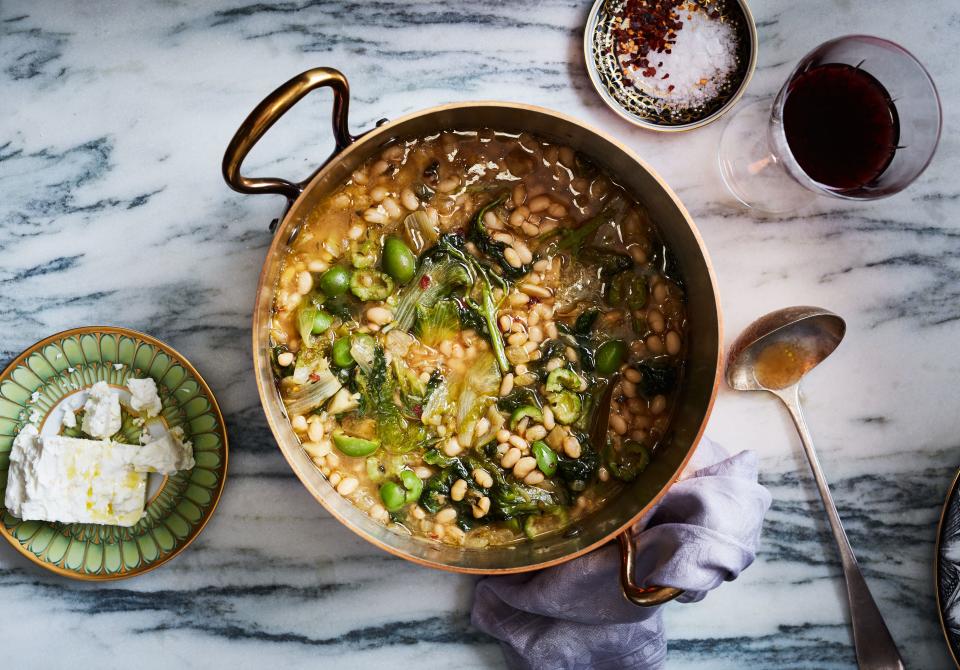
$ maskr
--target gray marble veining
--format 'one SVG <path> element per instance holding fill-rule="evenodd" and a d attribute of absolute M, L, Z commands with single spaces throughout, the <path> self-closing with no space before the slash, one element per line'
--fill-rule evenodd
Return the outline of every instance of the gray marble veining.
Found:
<path fill-rule="evenodd" d="M 67 582 L 41 572 L 0 546 L 0 614 L 5 638 L 23 649 L 57 643 L 44 666 L 237 667 L 363 667 L 381 663 L 422 667 L 495 667 L 502 663 L 497 647 L 467 624 L 473 579 L 418 569 L 364 544 L 328 516 L 301 487 L 276 449 L 260 411 L 251 369 L 248 332 L 257 273 L 270 240 L 266 225 L 282 208 L 279 198 L 241 197 L 227 189 L 218 173 L 221 154 L 237 125 L 266 92 L 299 71 L 318 65 L 337 66 L 352 81 L 351 129 L 431 105 L 469 99 L 515 100 L 558 109 L 614 134 L 636 150 L 674 186 L 698 222 L 717 268 L 729 340 L 756 315 L 787 304 L 821 304 L 848 318 L 849 334 L 838 352 L 807 383 L 807 410 L 852 543 L 910 668 L 950 667 L 933 603 L 933 544 L 940 505 L 960 460 L 956 381 L 960 375 L 960 191 L 958 143 L 960 8 L 946 0 L 911 6 L 889 0 L 768 0 L 753 3 L 761 39 L 759 66 L 746 99 L 773 94 L 798 58 L 820 41 L 849 32 L 873 33 L 901 42 L 928 66 L 944 100 L 945 132 L 935 161 L 913 188 L 888 200 L 863 204 L 821 201 L 803 217 L 754 219 L 731 207 L 716 170 L 715 152 L 722 124 L 668 138 L 637 130 L 618 119 L 592 91 L 582 63 L 582 25 L 589 3 L 558 0 L 539 2 L 210 2 L 199 3 L 3 2 L 0 14 L 0 312 L 6 316 L 0 355 L 4 361 L 44 335 L 75 325 L 110 323 L 142 329 L 168 341 L 194 361 L 215 390 L 227 417 L 232 449 L 230 480 L 215 519 L 189 551 L 164 568 L 128 582 L 100 585 Z M 787 420 L 773 401 L 721 392 L 708 433 L 731 448 L 755 448 L 761 455 L 764 482 L 775 494 L 758 561 L 736 582 L 723 586 L 700 604 L 668 606 L 671 668 L 850 668 L 854 663 L 837 563 L 816 494 Z M 327 94 L 299 104 L 249 157 L 247 173 L 301 178 L 330 150 Z"/>

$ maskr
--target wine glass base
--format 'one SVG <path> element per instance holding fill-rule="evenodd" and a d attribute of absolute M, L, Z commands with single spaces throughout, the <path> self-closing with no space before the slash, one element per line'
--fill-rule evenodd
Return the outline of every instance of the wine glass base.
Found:
<path fill-rule="evenodd" d="M 815 194 L 798 183 L 783 166 L 771 148 L 768 135 L 773 98 L 748 104 L 732 115 L 722 134 L 718 151 L 718 161 L 721 177 L 728 190 L 740 204 L 754 212 L 767 215 L 781 215 L 795 212 L 807 205 L 814 199 Z"/>

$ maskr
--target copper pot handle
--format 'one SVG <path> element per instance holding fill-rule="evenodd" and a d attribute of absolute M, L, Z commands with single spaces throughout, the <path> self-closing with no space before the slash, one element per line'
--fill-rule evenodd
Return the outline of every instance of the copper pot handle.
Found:
<path fill-rule="evenodd" d="M 238 129 L 228 145 L 223 159 L 222 173 L 229 186 L 238 192 L 252 194 L 266 193 L 284 195 L 290 202 L 300 195 L 314 174 L 301 182 L 295 183 L 279 178 L 253 178 L 241 176 L 240 169 L 243 161 L 249 152 L 275 122 L 308 93 L 320 87 L 330 87 L 334 94 L 332 121 L 335 149 L 325 163 L 355 140 L 348 129 L 349 84 L 345 76 L 336 69 L 322 67 L 308 70 L 294 77 L 269 94 L 248 116 Z"/>
<path fill-rule="evenodd" d="M 683 589 L 661 586 L 641 587 L 634 581 L 636 550 L 634 544 L 634 536 L 632 528 L 628 528 L 618 536 L 621 558 L 620 574 L 621 586 L 625 597 L 635 605 L 646 607 L 661 605 L 674 599 L 683 594 Z"/>

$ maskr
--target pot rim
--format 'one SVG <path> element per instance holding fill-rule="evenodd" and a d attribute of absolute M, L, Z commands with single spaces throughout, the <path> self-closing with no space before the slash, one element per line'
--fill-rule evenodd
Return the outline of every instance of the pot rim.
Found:
<path fill-rule="evenodd" d="M 290 203 L 280 219 L 263 262 L 257 285 L 252 322 L 252 352 L 258 395 L 272 434 L 283 456 L 304 487 L 323 507 L 326 511 L 351 532 L 392 555 L 423 566 L 463 574 L 514 574 L 543 569 L 564 563 L 591 552 L 616 539 L 618 535 L 632 527 L 660 501 L 685 468 L 702 438 L 716 400 L 723 370 L 723 320 L 716 276 L 702 237 L 688 210 L 658 172 L 624 143 L 577 118 L 536 105 L 488 100 L 448 103 L 413 112 L 378 126 L 361 136 L 340 152 L 335 152 L 325 164 L 311 176 L 300 195 Z M 297 206 L 334 164 L 378 139 L 385 139 L 394 128 L 413 119 L 441 112 L 478 107 L 495 107 L 533 112 L 556 118 L 600 137 L 618 148 L 649 173 L 681 213 L 697 243 L 705 265 L 713 294 L 717 318 L 717 349 L 715 374 L 709 399 L 691 446 L 674 473 L 655 496 L 628 520 L 597 541 L 562 557 L 522 566 L 490 569 L 447 564 L 412 556 L 379 540 L 357 527 L 330 505 L 319 492 L 315 491 L 281 439 L 279 430 L 267 408 L 268 403 L 278 402 L 274 380 L 263 375 L 257 359 L 264 354 L 266 343 L 260 341 L 257 319 L 266 288 L 270 288 L 269 295 L 273 295 L 272 287 L 267 287 L 267 260 L 279 253 L 289 237 L 287 233 Z"/>

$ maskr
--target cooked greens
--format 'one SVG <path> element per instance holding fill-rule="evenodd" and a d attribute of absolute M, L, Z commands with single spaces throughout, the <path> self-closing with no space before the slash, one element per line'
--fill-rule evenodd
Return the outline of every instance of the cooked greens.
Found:
<path fill-rule="evenodd" d="M 683 371 L 685 299 L 673 262 L 641 207 L 584 155 L 539 139 L 469 130 L 389 144 L 357 168 L 352 177 L 308 214 L 284 261 L 274 302 L 270 364 L 293 427 L 307 455 L 339 494 L 353 501 L 378 522 L 435 541 L 476 547 L 522 541 L 581 522 L 645 470 L 665 433 Z M 587 434 L 596 417 L 598 399 L 612 384 L 611 427 L 603 444 L 591 444 Z"/>
<path fill-rule="evenodd" d="M 431 442 L 431 437 L 423 425 L 404 416 L 400 406 L 394 401 L 394 394 L 398 386 L 397 378 L 387 366 L 384 350 L 379 346 L 375 346 L 373 364 L 368 373 L 361 370 L 357 373 L 356 381 L 360 397 L 359 412 L 361 416 L 373 419 L 376 423 L 376 433 L 384 449 L 393 453 L 403 453 L 423 447 Z"/>

